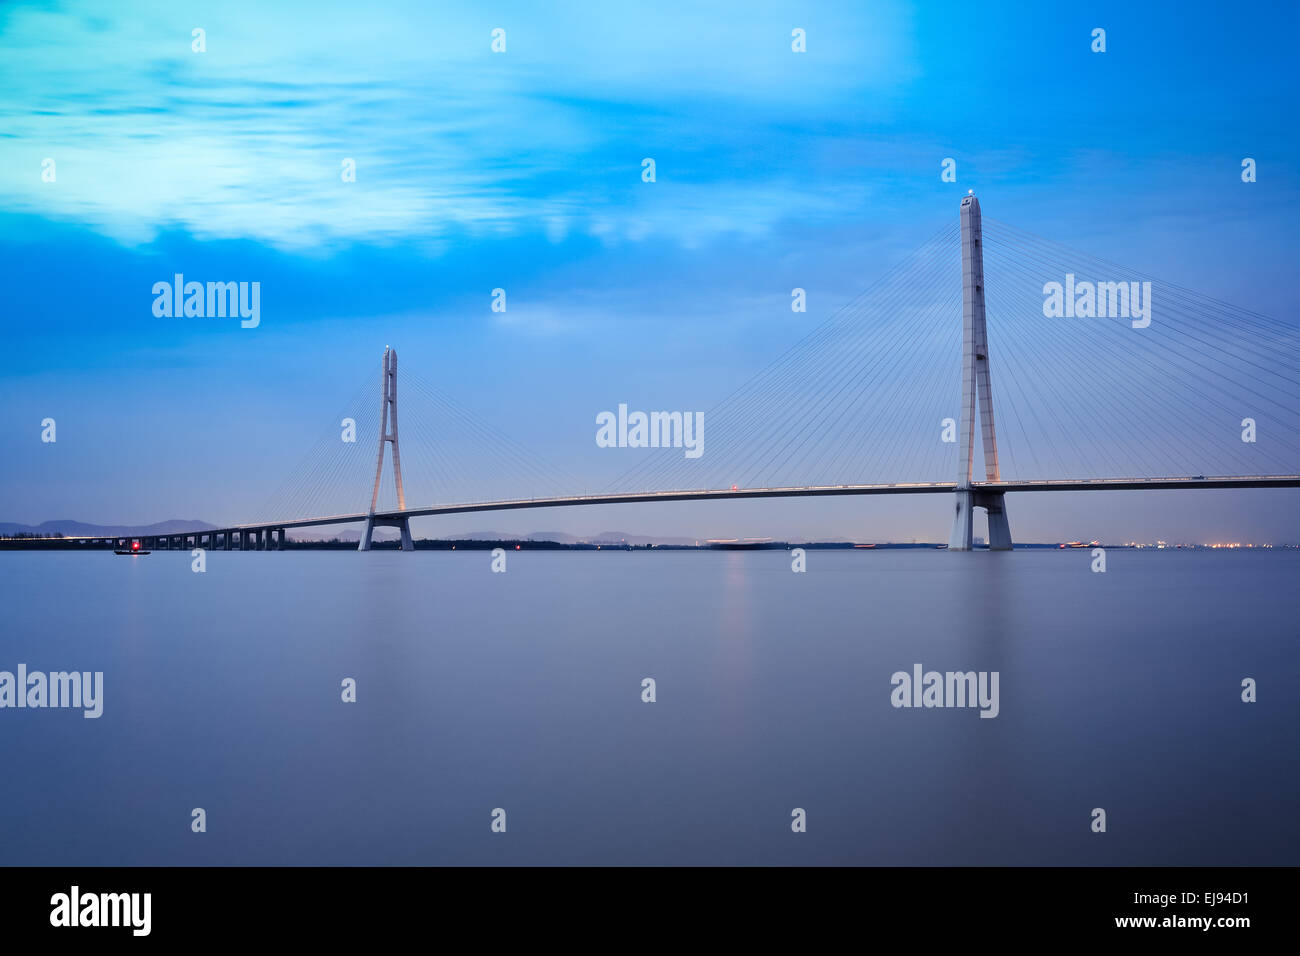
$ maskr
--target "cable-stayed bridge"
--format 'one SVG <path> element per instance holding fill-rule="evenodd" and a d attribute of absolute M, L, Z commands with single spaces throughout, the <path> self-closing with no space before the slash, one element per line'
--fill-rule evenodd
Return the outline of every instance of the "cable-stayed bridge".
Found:
<path fill-rule="evenodd" d="M 277 549 L 288 529 L 354 523 L 364 526 L 359 549 L 369 550 L 375 528 L 397 528 L 403 549 L 412 549 L 409 521 L 414 517 L 635 502 L 939 493 L 953 500 L 950 550 L 970 550 L 974 509 L 987 511 L 991 550 L 1013 547 L 1005 495 L 1033 491 L 1220 489 L 1300 487 L 1300 335 L 1294 325 L 1235 307 L 983 217 L 972 194 L 962 199 L 959 218 L 704 415 L 703 455 L 685 457 L 662 419 L 638 465 L 597 489 L 545 462 L 425 379 L 403 370 L 399 439 L 397 355 L 384 351 L 376 415 L 374 381 L 369 379 L 334 421 L 355 423 L 356 441 L 343 440 L 333 425 L 252 521 L 212 531 L 142 539 L 145 547 Z"/>

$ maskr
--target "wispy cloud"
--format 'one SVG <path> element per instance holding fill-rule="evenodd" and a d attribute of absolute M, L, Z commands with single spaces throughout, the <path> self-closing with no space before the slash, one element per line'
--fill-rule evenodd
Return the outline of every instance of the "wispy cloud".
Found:
<path fill-rule="evenodd" d="M 789 215 L 806 215 L 824 202 L 783 176 L 780 163 L 753 162 L 751 115 L 761 103 L 763 123 L 824 121 L 875 85 L 898 82 L 902 50 L 874 39 L 869 18 L 848 15 L 812 31 L 815 58 L 790 53 L 788 14 L 745 7 L 682 18 L 670 3 L 637 16 L 517 4 L 482 15 L 409 3 L 383 6 L 231 3 L 199 13 L 164 2 L 135 3 L 129 9 L 75 2 L 48 7 L 8 8 L 0 17 L 0 200 L 10 209 L 83 224 L 130 245 L 148 242 L 163 230 L 181 229 L 199 238 L 248 238 L 291 249 L 345 242 L 437 242 L 450 235 L 499 235 L 540 228 L 555 240 L 577 231 L 619 241 L 657 236 L 693 243 L 733 231 L 751 234 Z M 641 160 L 648 155 L 660 162 L 659 183 L 641 183 Z M 507 29 L 507 53 L 492 54 L 489 34 L 497 25 Z M 191 52 L 191 29 L 205 29 L 207 52 Z M 700 200 L 725 181 L 734 201 Z M 41 161 L 56 162 L 57 182 L 41 182 Z M 342 160 L 356 160 L 356 183 L 342 182 Z M 684 140 L 704 144 L 687 154 L 673 145 Z"/>

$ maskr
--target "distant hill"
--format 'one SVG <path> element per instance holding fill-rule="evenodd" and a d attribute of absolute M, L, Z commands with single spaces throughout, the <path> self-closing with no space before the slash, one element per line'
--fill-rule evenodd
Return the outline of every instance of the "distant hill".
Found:
<path fill-rule="evenodd" d="M 524 534 L 491 530 L 478 530 L 446 535 L 417 535 L 418 539 L 477 541 L 532 541 L 571 544 L 583 543 L 612 545 L 622 543 L 638 545 L 652 544 L 661 545 L 694 545 L 697 539 L 661 537 L 629 534 L 621 532 L 605 532 L 595 535 L 575 535 L 563 532 L 532 532 Z M 315 528 L 289 529 L 289 535 L 293 540 L 306 541 L 327 540 L 336 538 L 343 541 L 359 541 L 361 532 L 355 529 L 322 531 Z M 397 537 L 396 529 L 375 529 L 375 540 L 390 540 Z"/>
<path fill-rule="evenodd" d="M 20 533 L 42 535 L 60 534 L 67 537 L 145 536 L 190 533 L 212 530 L 220 526 L 197 520 L 173 519 L 148 525 L 99 525 L 70 520 L 52 520 L 34 526 L 0 521 L 0 537 L 11 537 Z M 518 540 L 572 544 L 655 546 L 693 546 L 705 543 L 704 538 L 666 537 L 611 531 L 590 535 L 575 535 L 563 532 L 532 532 L 525 534 L 487 530 L 428 537 L 432 540 L 498 541 Z M 359 541 L 361 533 L 358 525 L 344 530 L 333 529 L 326 531 L 315 528 L 289 529 L 288 534 L 293 541 L 316 541 L 336 538 L 343 541 Z M 396 529 L 375 529 L 375 540 L 391 540 L 397 536 Z"/>
<path fill-rule="evenodd" d="M 474 531 L 451 535 L 437 536 L 437 540 L 514 540 L 547 541 L 565 544 L 575 544 L 579 543 L 608 545 L 621 544 L 644 545 L 650 544 L 661 545 L 694 545 L 698 539 L 681 537 L 659 537 L 615 531 L 609 531 L 591 535 L 577 535 L 561 532 L 532 532 L 523 535 L 494 531 Z"/>
<path fill-rule="evenodd" d="M 416 536 L 433 540 L 494 541 L 525 541 L 554 542 L 563 544 L 638 545 L 694 545 L 703 539 L 680 537 L 659 537 L 615 531 L 602 532 L 594 535 L 578 535 L 562 532 L 532 532 L 525 534 L 492 530 L 475 530 L 456 534 L 442 535 Z M 290 529 L 289 534 L 293 540 L 307 541 L 324 540 L 335 538 L 344 541 L 360 541 L 360 531 L 351 529 L 342 531 L 321 531 L 315 528 Z M 398 536 L 395 529 L 375 529 L 376 540 L 390 540 Z"/>
<path fill-rule="evenodd" d="M 215 529 L 215 525 L 196 520 L 173 519 L 144 526 L 136 525 L 104 526 L 66 519 L 47 521 L 35 526 L 8 522 L 0 522 L 0 536 L 11 536 L 22 533 L 43 535 L 60 534 L 66 537 L 139 536 L 190 533 Z"/>

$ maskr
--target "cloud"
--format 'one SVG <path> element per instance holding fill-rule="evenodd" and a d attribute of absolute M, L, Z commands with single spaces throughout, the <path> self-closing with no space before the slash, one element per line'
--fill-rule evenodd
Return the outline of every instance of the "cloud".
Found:
<path fill-rule="evenodd" d="M 881 32 L 851 7 L 808 28 L 810 54 L 790 53 L 788 15 L 747 5 L 705 12 L 684 4 L 658 4 L 650 11 L 602 12 L 565 6 L 539 11 L 526 4 L 449 15 L 422 4 L 373 7 L 238 3 L 196 12 L 161 2 L 138 3 L 120 11 L 76 1 L 56 7 L 8 8 L 0 17 L 0 197 L 8 209 L 84 225 L 128 245 L 146 244 L 164 230 L 183 230 L 201 239 L 247 238 L 291 250 L 351 243 L 426 243 L 432 251 L 450 235 L 499 236 L 537 230 L 557 241 L 577 230 L 615 243 L 668 235 L 688 245 L 734 231 L 751 234 L 821 203 L 777 164 L 753 162 L 753 142 L 771 124 L 791 123 L 790 142 L 806 149 L 814 136 L 798 127 L 866 110 L 864 92 L 897 82 L 904 63 L 897 24 Z M 660 182 L 641 183 L 641 160 L 649 154 L 660 162 Z M 507 53 L 490 52 L 490 31 L 507 27 Z M 191 30 L 205 29 L 207 52 L 191 52 Z M 356 182 L 342 181 L 343 160 L 356 160 Z M 41 163 L 55 160 L 56 182 L 42 182 Z"/>

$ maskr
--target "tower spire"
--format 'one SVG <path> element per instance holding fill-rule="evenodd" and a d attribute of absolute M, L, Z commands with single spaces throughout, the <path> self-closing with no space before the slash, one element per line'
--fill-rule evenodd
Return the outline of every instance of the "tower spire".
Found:
<path fill-rule="evenodd" d="M 973 545 L 973 507 L 984 507 L 988 513 L 990 549 L 1010 550 L 1012 545 L 1002 492 L 975 491 L 973 487 L 973 467 L 975 416 L 978 409 L 986 481 L 1001 481 L 996 441 L 987 337 L 982 246 L 982 221 L 979 201 L 971 191 L 962 199 L 960 208 L 963 302 L 963 336 L 959 473 L 957 478 L 956 511 L 949 543 L 949 550 L 969 550 Z"/>
<path fill-rule="evenodd" d="M 381 415 L 376 470 L 369 513 L 373 515 L 376 510 L 381 481 L 385 444 L 392 443 L 393 466 L 399 510 L 405 510 L 404 492 L 401 472 L 397 414 L 397 355 L 395 350 L 386 346 L 381 373 Z"/>
<path fill-rule="evenodd" d="M 377 457 L 372 497 L 364 531 L 358 550 L 366 551 L 371 549 L 372 532 L 375 527 L 397 527 L 401 531 L 401 550 L 414 550 L 407 517 L 375 518 L 382 475 L 385 445 L 391 443 L 398 511 L 406 511 L 400 459 L 400 447 L 398 435 L 397 400 L 397 352 L 390 347 L 385 347 L 381 371 L 381 410 Z"/>

